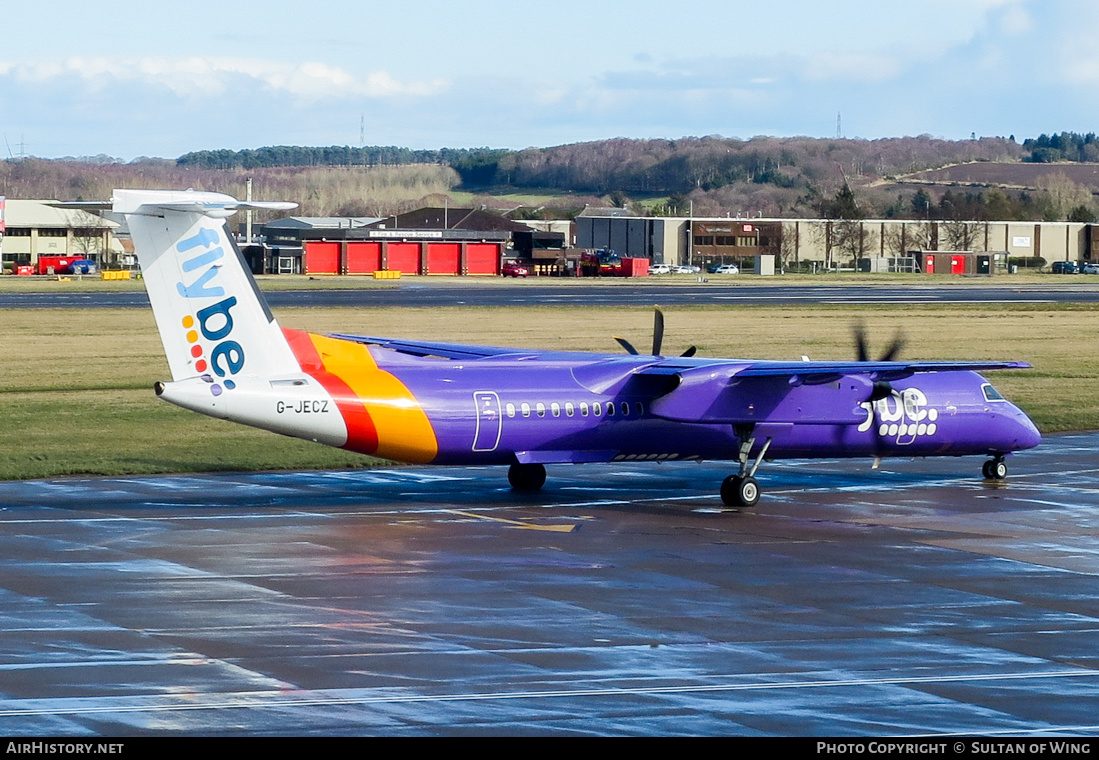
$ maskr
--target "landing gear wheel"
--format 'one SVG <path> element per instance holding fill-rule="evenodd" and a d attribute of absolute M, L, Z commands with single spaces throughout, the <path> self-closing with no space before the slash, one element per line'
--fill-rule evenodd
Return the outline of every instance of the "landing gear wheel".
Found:
<path fill-rule="evenodd" d="M 1006 478 L 1007 474 L 1007 467 L 1006 463 L 1002 457 L 998 457 L 987 461 L 982 465 L 982 473 L 985 478 L 991 480 L 1002 480 Z"/>
<path fill-rule="evenodd" d="M 760 494 L 758 482 L 753 477 L 747 476 L 734 475 L 728 477 L 723 481 L 720 492 L 723 503 L 727 506 L 752 507 L 758 502 Z"/>
<path fill-rule="evenodd" d="M 546 481 L 546 471 L 544 465 L 540 464 L 516 464 L 509 466 L 508 479 L 513 489 L 520 491 L 539 491 Z"/>

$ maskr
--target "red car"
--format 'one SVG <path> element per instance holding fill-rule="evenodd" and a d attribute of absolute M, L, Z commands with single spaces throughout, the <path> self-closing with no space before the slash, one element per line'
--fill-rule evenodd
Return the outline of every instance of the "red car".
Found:
<path fill-rule="evenodd" d="M 530 275 L 530 271 L 528 267 L 515 261 L 510 261 L 503 264 L 502 275 L 504 276 L 519 277 L 527 277 Z"/>

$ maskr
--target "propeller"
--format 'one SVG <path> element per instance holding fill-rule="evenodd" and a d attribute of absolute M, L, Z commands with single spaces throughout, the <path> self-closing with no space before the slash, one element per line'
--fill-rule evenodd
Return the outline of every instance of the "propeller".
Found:
<path fill-rule="evenodd" d="M 866 328 L 864 323 L 858 321 L 851 330 L 854 334 L 856 350 L 856 360 L 862 362 L 870 361 Z M 898 330 L 892 341 L 877 361 L 887 362 L 896 360 L 907 343 L 902 330 Z"/>
<path fill-rule="evenodd" d="M 663 313 L 659 307 L 654 307 L 654 322 L 652 348 L 652 356 L 660 356 L 664 332 L 664 317 Z M 612 336 L 627 353 L 634 355 L 639 355 L 638 351 L 630 342 L 623 338 L 618 336 Z M 679 356 L 683 357 L 692 357 L 697 351 L 697 346 L 691 346 Z"/>
<path fill-rule="evenodd" d="M 852 330 L 854 334 L 856 350 L 856 360 L 860 362 L 870 361 L 869 356 L 867 334 L 865 324 L 861 321 L 854 324 Z M 893 339 L 878 360 L 884 362 L 895 361 L 907 343 L 902 330 L 898 330 Z M 878 380 L 874 382 L 868 401 L 873 402 L 890 396 L 893 392 L 892 384 L 887 381 Z"/>

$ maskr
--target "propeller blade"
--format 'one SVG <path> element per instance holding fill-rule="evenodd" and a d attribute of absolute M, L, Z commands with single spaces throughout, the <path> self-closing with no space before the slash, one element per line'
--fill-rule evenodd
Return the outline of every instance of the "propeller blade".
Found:
<path fill-rule="evenodd" d="M 664 331 L 664 316 L 662 312 L 658 307 L 654 307 L 654 319 L 653 346 L 652 355 L 657 356 L 661 355 L 661 350 Z"/>
<path fill-rule="evenodd" d="M 685 358 L 694 356 L 697 351 L 697 347 L 692 345 L 687 350 L 680 354 L 680 356 Z"/>
<path fill-rule="evenodd" d="M 879 361 L 892 361 L 896 360 L 906 344 L 906 340 L 902 332 L 898 331 L 893 340 L 884 353 L 880 357 Z"/>
<path fill-rule="evenodd" d="M 625 349 L 627 353 L 634 355 L 638 355 L 638 351 L 625 339 L 617 336 L 612 336 L 614 340 L 618 342 L 621 347 Z"/>
<path fill-rule="evenodd" d="M 870 360 L 867 348 L 867 340 L 865 323 L 859 321 L 853 325 L 852 330 L 855 339 L 856 353 L 856 361 L 863 362 Z"/>

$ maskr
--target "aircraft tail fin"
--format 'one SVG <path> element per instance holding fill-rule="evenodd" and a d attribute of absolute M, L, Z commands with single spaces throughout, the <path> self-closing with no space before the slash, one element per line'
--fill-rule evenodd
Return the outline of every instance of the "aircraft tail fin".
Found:
<path fill-rule="evenodd" d="M 115 190 L 112 211 L 126 216 L 173 380 L 204 376 L 212 387 L 233 389 L 236 376 L 269 376 L 300 372 L 300 367 L 226 227 L 225 220 L 240 208 L 293 209 L 293 203 L 242 202 L 221 193 L 186 191 Z"/>

